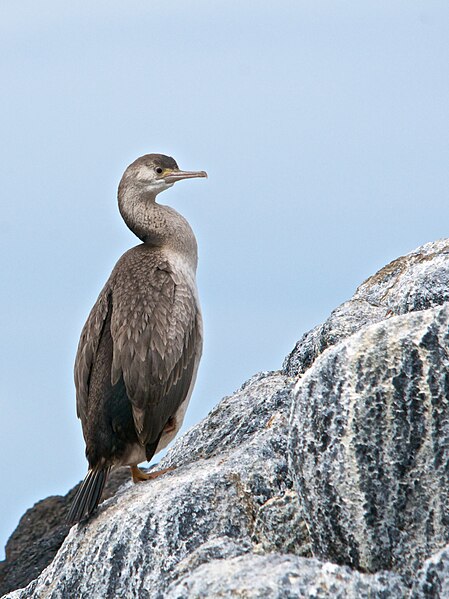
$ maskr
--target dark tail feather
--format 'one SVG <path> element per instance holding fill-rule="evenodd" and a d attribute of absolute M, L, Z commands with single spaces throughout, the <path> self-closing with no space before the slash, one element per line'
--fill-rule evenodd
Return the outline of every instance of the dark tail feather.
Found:
<path fill-rule="evenodd" d="M 110 469 L 109 467 L 99 469 L 90 469 L 80 487 L 74 499 L 67 517 L 68 524 L 74 524 L 90 516 L 96 509 L 100 500 Z"/>

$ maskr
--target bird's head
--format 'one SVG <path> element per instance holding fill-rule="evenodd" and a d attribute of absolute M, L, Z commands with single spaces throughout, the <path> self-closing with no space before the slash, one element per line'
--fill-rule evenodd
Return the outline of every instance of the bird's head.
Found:
<path fill-rule="evenodd" d="M 122 184 L 130 184 L 138 187 L 145 193 L 154 196 L 170 187 L 177 181 L 190 178 L 207 177 L 207 173 L 203 171 L 181 171 L 173 158 L 162 154 L 148 154 L 139 158 L 129 165 L 124 174 L 122 180 Z"/>

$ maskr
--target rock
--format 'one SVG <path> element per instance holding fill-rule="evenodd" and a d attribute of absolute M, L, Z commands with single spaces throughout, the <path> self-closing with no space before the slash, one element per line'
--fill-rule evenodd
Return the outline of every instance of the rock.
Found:
<path fill-rule="evenodd" d="M 425 562 L 418 575 L 410 595 L 410 599 L 446 599 L 449 595 L 449 545 L 439 552 L 438 552 Z"/>
<path fill-rule="evenodd" d="M 352 298 L 333 311 L 327 320 L 304 335 L 284 362 L 283 369 L 284 374 L 291 376 L 304 373 L 325 349 L 341 341 L 364 327 L 381 321 L 391 316 L 422 310 L 441 305 L 449 300 L 449 239 L 443 239 L 438 241 L 427 243 L 409 254 L 393 261 L 360 285 Z"/>
<path fill-rule="evenodd" d="M 285 376 L 275 372 L 264 372 L 255 375 L 248 381 L 234 394 L 225 398 L 209 413 L 207 417 L 177 440 L 160 464 L 161 468 L 184 465 L 202 458 L 209 458 L 227 451 L 240 447 L 243 442 L 252 438 L 254 434 L 271 427 L 275 421 L 288 417 L 291 386 Z"/>
<path fill-rule="evenodd" d="M 390 573 L 382 573 L 375 575 L 362 574 L 330 563 L 323 563 L 315 559 L 307 559 L 294 556 L 275 554 L 261 556 L 252 554 L 248 554 L 237 557 L 210 561 L 194 569 L 171 585 L 164 595 L 159 595 L 157 599 L 189 599 L 234 598 L 241 597 L 246 599 L 275 598 L 284 599 L 307 598 L 358 599 L 366 597 L 372 599 L 402 599 L 407 592 L 400 578 Z"/>
<path fill-rule="evenodd" d="M 449 542 L 449 364 L 448 344 L 449 305 L 404 315 L 367 327 L 322 354 L 297 384 L 291 422 L 290 466 L 303 506 L 314 554 L 322 559 L 372 572 L 385 569 L 401 572 L 411 577 L 426 558 Z"/>
<path fill-rule="evenodd" d="M 302 510 L 297 493 L 289 489 L 281 496 L 276 496 L 264 503 L 260 508 L 255 519 L 252 539 L 255 552 L 263 554 L 274 551 L 310 557 L 312 556 L 307 528 L 302 516 Z"/>
<path fill-rule="evenodd" d="M 28 512 L 8 545 L 3 582 L 10 586 L 28 583 L 45 565 L 50 564 L 25 588 L 11 592 L 7 598 L 125 597 L 182 599 L 189 597 L 357 598 L 447 597 L 449 588 L 449 239 L 427 244 L 385 267 L 359 287 L 353 298 L 335 310 L 325 323 L 305 335 L 286 360 L 283 371 L 257 374 L 231 396 L 226 398 L 201 422 L 176 441 L 158 467 L 176 466 L 175 470 L 148 483 L 115 485 L 116 494 L 103 502 L 94 518 L 72 528 L 57 552 L 67 530 L 61 523 L 74 491 L 64 498 L 49 498 Z"/>
<path fill-rule="evenodd" d="M 65 522 L 69 508 L 79 486 L 79 484 L 64 496 L 51 496 L 37 503 L 24 514 L 15 530 L 8 541 L 5 549 L 6 559 L 1 563 L 0 576 L 0 596 L 11 590 L 26 586 L 30 581 L 35 579 L 40 573 L 53 559 L 71 528 Z M 129 479 L 129 468 L 120 468 L 113 472 L 105 488 L 103 501 L 114 494 L 124 481 Z"/>
<path fill-rule="evenodd" d="M 50 566 L 24 590 L 11 593 L 10 597 L 103 597 L 126 596 L 153 597 L 164 591 L 175 579 L 184 564 L 238 556 L 263 545 L 265 551 L 276 551 L 280 543 L 272 526 L 287 528 L 290 517 L 298 526 L 298 533 L 285 541 L 292 551 L 301 553 L 303 543 L 307 547 L 304 531 L 287 468 L 287 429 L 291 400 L 291 381 L 279 373 L 265 373 L 255 377 L 233 396 L 224 399 L 216 410 L 178 441 L 160 464 L 161 468 L 176 464 L 177 469 L 151 482 L 137 485 L 125 484 L 114 497 L 106 501 L 90 521 L 73 528 Z M 280 500 L 288 491 L 289 498 L 285 503 Z M 258 516 L 268 503 L 266 515 Z"/>

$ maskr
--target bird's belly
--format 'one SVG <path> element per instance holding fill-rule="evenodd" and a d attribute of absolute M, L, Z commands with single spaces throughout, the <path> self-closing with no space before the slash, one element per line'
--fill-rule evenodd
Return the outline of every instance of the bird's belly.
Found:
<path fill-rule="evenodd" d="M 136 465 L 145 461 L 146 461 L 146 456 L 145 447 L 139 443 L 135 443 L 128 446 L 127 449 L 121 457 L 114 465 L 115 466 Z"/>

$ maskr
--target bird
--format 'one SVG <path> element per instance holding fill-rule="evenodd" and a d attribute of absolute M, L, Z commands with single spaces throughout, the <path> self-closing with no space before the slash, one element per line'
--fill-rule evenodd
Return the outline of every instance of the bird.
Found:
<path fill-rule="evenodd" d="M 138 468 L 139 463 L 150 460 L 174 438 L 181 427 L 194 385 L 202 350 L 202 319 L 196 283 L 197 245 L 195 236 L 187 220 L 173 208 L 156 202 L 158 194 L 184 179 L 208 177 L 205 171 L 182 171 L 172 157 L 160 154 L 146 154 L 133 162 L 125 170 L 118 187 L 118 204 L 120 213 L 127 226 L 143 242 L 124 253 L 117 262 L 92 309 L 82 330 L 76 356 L 74 370 L 77 416 L 81 421 L 89 470 L 74 499 L 67 517 L 69 525 L 86 520 L 96 511 L 111 468 L 129 465 L 134 482 L 156 478 L 169 469 L 147 473 Z"/>

